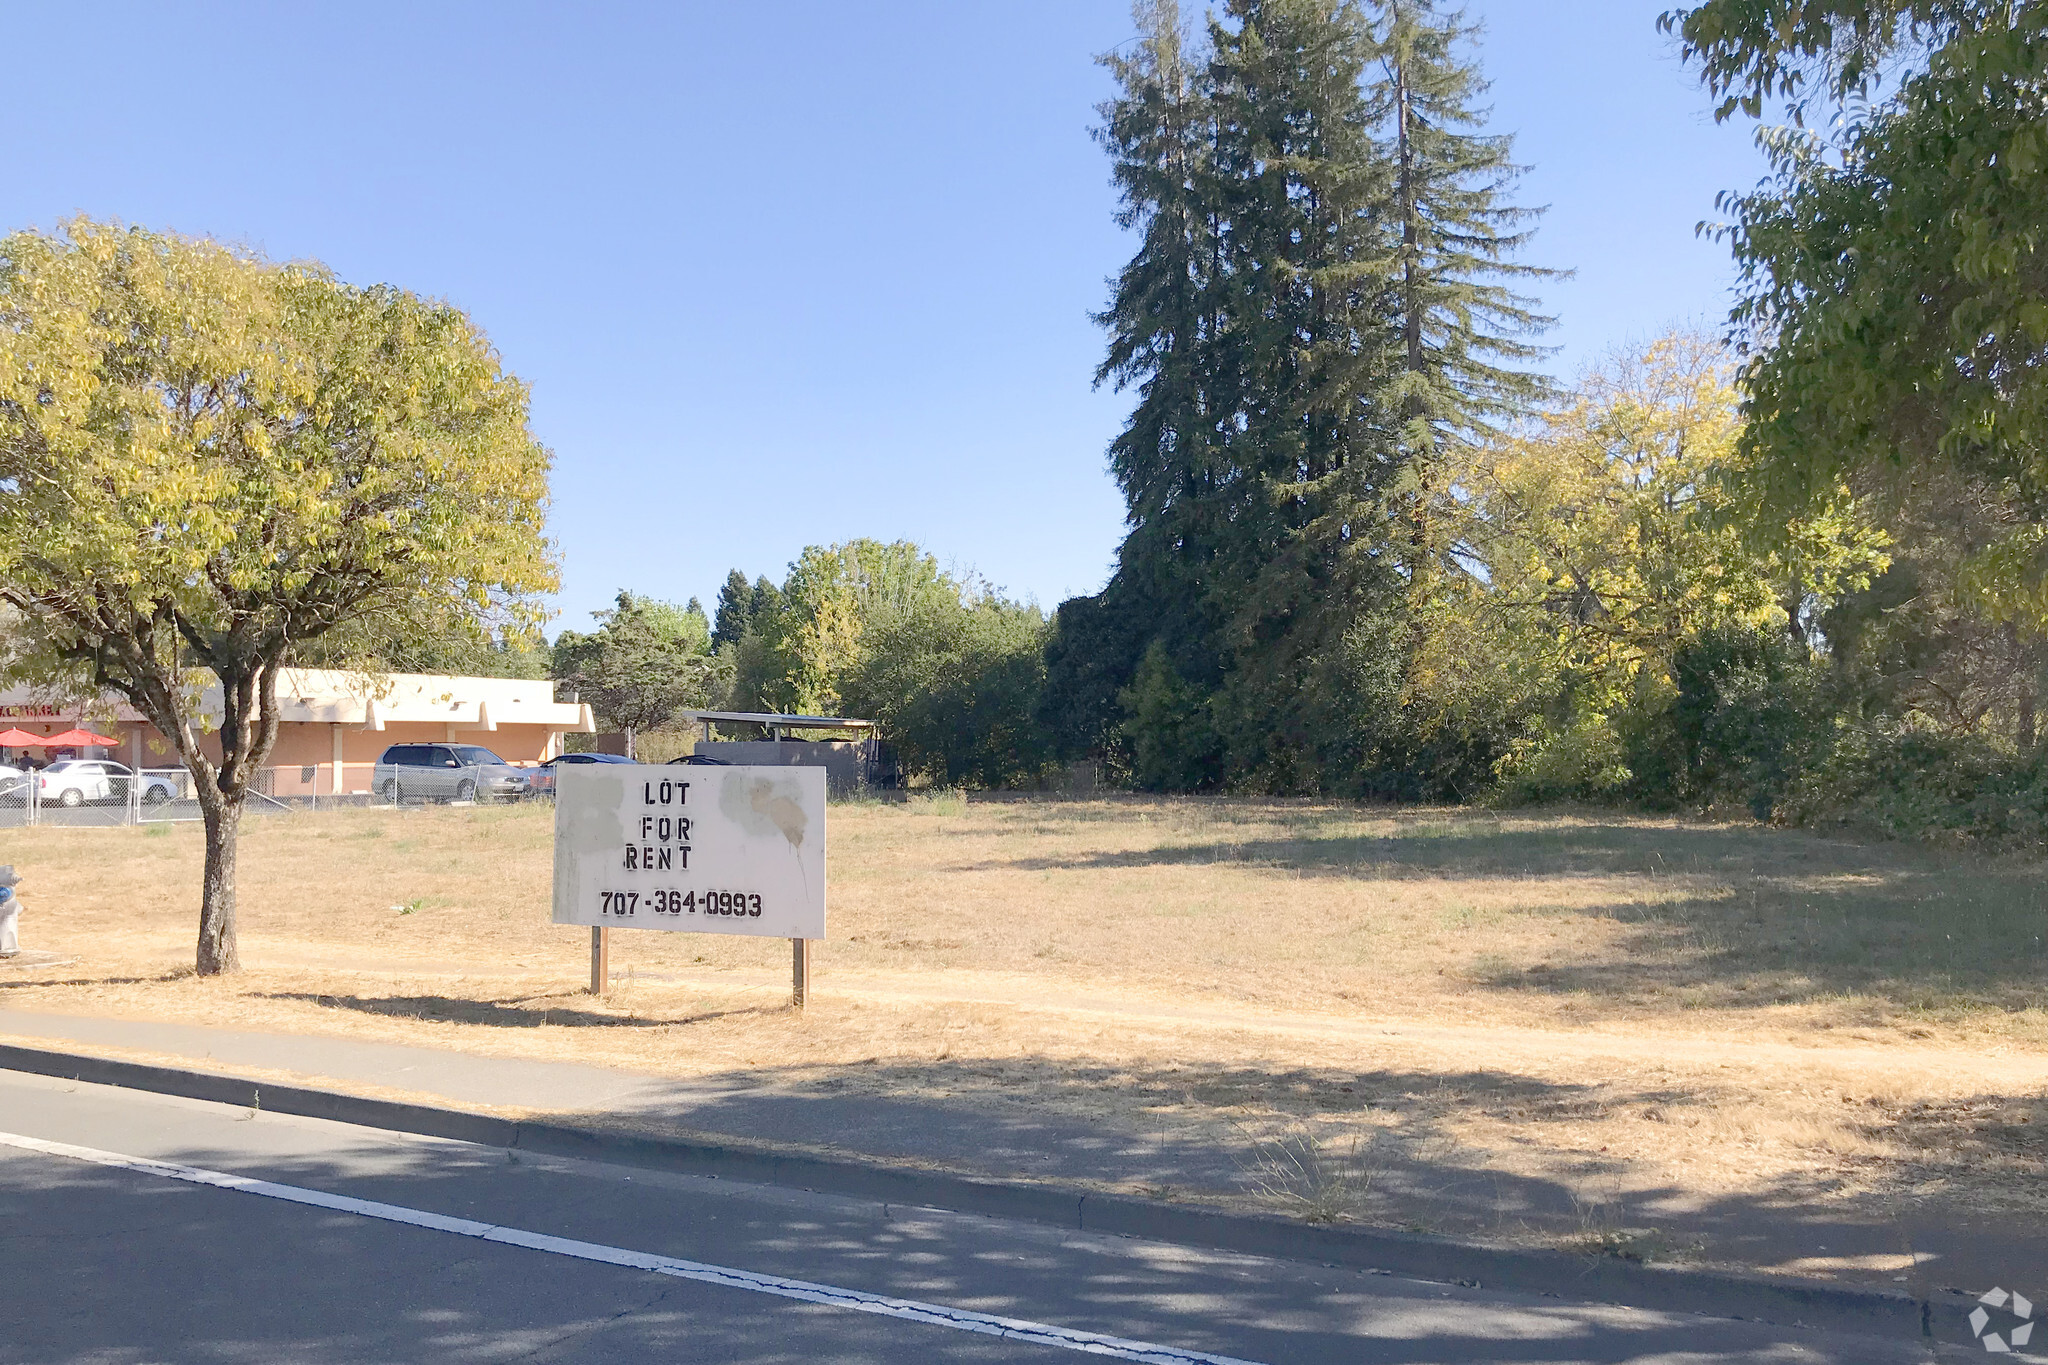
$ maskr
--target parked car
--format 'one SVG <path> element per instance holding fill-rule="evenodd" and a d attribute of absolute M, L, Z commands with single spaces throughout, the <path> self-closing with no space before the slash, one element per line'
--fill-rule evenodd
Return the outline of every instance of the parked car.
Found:
<path fill-rule="evenodd" d="M 53 763 L 37 774 L 39 803 L 76 807 L 89 803 L 119 803 L 128 801 L 131 787 L 137 779 L 135 772 L 124 764 L 108 760 L 71 759 Z M 144 774 L 142 778 L 141 800 L 147 805 L 161 805 L 177 796 L 177 786 L 171 779 Z"/>
<path fill-rule="evenodd" d="M 8 765 L 0 764 L 0 804 L 11 805 L 25 805 L 33 775 L 29 770 Z"/>
<path fill-rule="evenodd" d="M 556 772 L 560 765 L 629 764 L 635 761 L 622 756 L 602 753 L 574 753 L 560 755 L 541 764 L 532 774 L 532 790 L 537 795 L 552 796 L 556 789 Z"/>
<path fill-rule="evenodd" d="M 529 771 L 510 764 L 485 747 L 460 744 L 400 744 L 389 746 L 373 767 L 372 790 L 396 804 L 405 800 L 517 800 L 529 795 Z"/>

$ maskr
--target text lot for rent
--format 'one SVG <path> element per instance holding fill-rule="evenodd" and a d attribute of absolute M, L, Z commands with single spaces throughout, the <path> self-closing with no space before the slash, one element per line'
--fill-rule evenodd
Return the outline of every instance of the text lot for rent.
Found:
<path fill-rule="evenodd" d="M 563 766 L 558 776 L 553 921 L 563 924 L 741 934 L 810 940 L 826 937 L 825 872 L 826 775 L 823 768 L 604 764 Z"/>

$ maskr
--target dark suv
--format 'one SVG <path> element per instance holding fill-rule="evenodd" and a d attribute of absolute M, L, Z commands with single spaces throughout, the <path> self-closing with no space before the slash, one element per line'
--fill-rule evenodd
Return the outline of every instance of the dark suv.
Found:
<path fill-rule="evenodd" d="M 529 771 L 510 765 L 485 747 L 461 744 L 399 744 L 388 747 L 373 769 L 372 790 L 394 803 L 424 799 L 460 801 L 521 799 L 530 793 Z"/>

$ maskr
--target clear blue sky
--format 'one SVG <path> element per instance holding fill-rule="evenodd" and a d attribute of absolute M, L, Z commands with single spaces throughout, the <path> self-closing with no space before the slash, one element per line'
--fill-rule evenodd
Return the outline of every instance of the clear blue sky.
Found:
<path fill-rule="evenodd" d="M 556 453 L 553 526 L 564 564 L 559 625 L 579 626 L 619 588 L 709 603 L 729 567 L 778 577 L 802 546 L 864 535 L 907 539 L 1044 606 L 1102 585 L 1123 525 L 1103 456 L 1127 399 L 1090 385 L 1102 342 L 1089 317 L 1131 245 L 1114 226 L 1106 161 L 1087 133 L 1109 85 L 1091 58 L 1133 34 L 1124 0 L 891 0 L 887 3 L 384 4 L 119 4 L 26 6 L 9 14 L 10 71 L 0 101 L 9 144 L 0 225 L 48 227 L 77 211 L 251 244 L 276 258 L 319 258 L 352 282 L 386 281 L 451 300 L 471 313 L 533 390 L 536 432 Z M 1719 323 L 1729 275 L 1724 248 L 1693 236 L 1719 189 L 1750 185 L 1762 169 L 1744 126 L 1712 124 L 1706 100 L 1653 24 L 1663 0 L 1473 0 L 1499 130 L 1517 134 L 1526 202 L 1552 205 L 1528 259 L 1579 273 L 1548 288 L 1559 374 L 1674 323 Z"/>

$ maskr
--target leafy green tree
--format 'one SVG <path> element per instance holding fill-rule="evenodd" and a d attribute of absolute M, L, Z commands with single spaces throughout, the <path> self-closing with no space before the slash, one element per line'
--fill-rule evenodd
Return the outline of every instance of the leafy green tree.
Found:
<path fill-rule="evenodd" d="M 624 731 L 628 757 L 633 757 L 636 735 L 668 724 L 681 710 L 706 707 L 719 684 L 721 663 L 709 650 L 709 625 L 695 601 L 686 609 L 621 590 L 612 609 L 595 613 L 599 628 L 587 634 L 564 630 L 553 645 L 552 676 L 574 685 L 600 718 Z"/>
<path fill-rule="evenodd" d="M 718 595 L 710 640 L 713 650 L 737 645 L 745 633 L 753 613 L 755 594 L 743 572 L 738 569 L 732 569 Z"/>
<path fill-rule="evenodd" d="M 1989 615 L 2048 621 L 2048 261 L 2039 225 L 2048 217 L 2048 10 L 2005 0 L 1712 0 L 1664 15 L 1721 99 L 1720 117 L 1786 101 L 1796 125 L 1760 134 L 1775 174 L 1752 193 L 1724 196 L 1725 229 L 1742 276 L 1734 324 L 1753 353 L 1744 377 L 1756 480 L 1782 513 L 1847 483 L 1900 513 L 1957 479 L 2006 512 L 2003 533 L 1981 546 L 1964 572 Z M 1830 116 L 1828 137 L 1800 127 L 1815 110 Z"/>
<path fill-rule="evenodd" d="M 1675 652 L 1672 662 L 1674 700 L 1655 730 L 1669 733 L 1674 762 L 1656 794 L 1703 802 L 1723 795 L 1741 801 L 1758 820 L 1767 820 L 1808 760 L 1824 752 L 1834 721 L 1824 670 L 1812 654 L 1782 631 L 1722 625 L 1704 632 Z"/>
<path fill-rule="evenodd" d="M 1971 577 L 1982 548 L 2010 532 L 2014 511 L 1956 477 L 1939 482 L 1924 478 L 1914 499 L 1886 516 L 1892 543 L 1889 567 L 1863 590 L 1847 593 L 1820 616 L 1818 634 L 1827 643 L 1837 688 L 1863 723 L 1895 722 L 1953 737 L 1976 737 L 2007 751 L 2029 752 L 2040 742 L 2038 714 L 2041 691 L 2048 682 L 2048 642 L 2029 620 L 1987 615 Z"/>
<path fill-rule="evenodd" d="M 381 671 L 538 680 L 550 677 L 550 650 L 545 640 L 536 632 L 502 634 L 478 641 L 462 634 L 435 641 L 424 641 L 410 648 L 396 642 L 378 653 L 371 666 Z"/>
<path fill-rule="evenodd" d="M 1224 746 L 1213 719 L 1211 695 L 1180 677 L 1164 647 L 1155 641 L 1146 653 L 1120 704 L 1127 718 L 1121 726 L 1130 743 L 1132 779 L 1143 789 L 1178 791 L 1215 789 L 1224 776 Z"/>
<path fill-rule="evenodd" d="M 402 625 L 532 623 L 532 596 L 556 585 L 543 533 L 549 457 L 527 429 L 527 388 L 504 371 L 487 340 L 460 311 L 390 287 L 351 288 L 313 264 L 278 266 L 212 242 L 76 219 L 55 236 L 21 231 L 0 239 L 0 598 L 20 612 L 29 649 L 16 668 L 45 678 L 61 672 L 124 697 L 173 743 L 192 775 L 204 822 L 206 849 L 196 967 L 203 976 L 236 970 L 236 838 L 245 800 L 278 735 L 277 677 L 298 651 L 334 633 L 391 639 Z"/>
<path fill-rule="evenodd" d="M 930 602 L 959 601 L 960 588 L 927 552 L 910 542 L 883 543 L 863 538 L 830 547 L 807 547 L 794 562 L 780 590 L 770 587 L 748 638 L 759 637 L 741 656 L 752 703 L 775 712 L 834 715 L 841 704 L 841 682 L 859 660 L 863 633 L 872 622 L 904 614 Z"/>
<path fill-rule="evenodd" d="M 1059 606 L 1048 629 L 1045 650 L 1046 677 L 1038 708 L 1039 721 L 1062 761 L 1094 760 L 1113 781 L 1128 773 L 1128 741 L 1122 730 L 1123 714 L 1117 697 L 1134 673 L 1133 659 L 1141 659 L 1158 623 L 1149 615 L 1129 609 L 1129 598 L 1113 589 L 1098 595 L 1070 599 Z"/>
<path fill-rule="evenodd" d="M 295 652 L 294 663 L 310 667 L 331 667 L 376 673 L 413 673 L 540 680 L 550 677 L 550 647 L 538 628 L 482 631 L 458 620 L 425 629 L 414 626 L 407 634 L 387 639 L 371 631 L 341 631 L 305 644 Z"/>
<path fill-rule="evenodd" d="M 1418 486 L 1417 539 L 1427 541 L 1429 496 L 1449 493 L 1433 461 L 1444 440 L 1468 444 L 1498 435 L 1500 421 L 1517 417 L 1553 395 L 1548 378 L 1527 369 L 1545 353 L 1528 339 L 1553 322 L 1504 281 L 1556 278 L 1559 273 L 1516 260 L 1541 211 L 1516 204 L 1507 197 L 1523 170 L 1512 161 L 1512 136 L 1481 132 L 1486 112 L 1474 104 L 1490 87 L 1464 53 L 1480 32 L 1457 14 L 1439 14 L 1433 0 L 1381 0 L 1375 18 L 1376 60 L 1368 91 L 1395 162 L 1391 206 L 1399 225 L 1395 290 L 1401 339 L 1400 368 L 1378 400 L 1400 424 L 1399 442 Z"/>
<path fill-rule="evenodd" d="M 962 583 L 914 543 L 860 540 L 803 550 L 780 588 L 763 578 L 751 588 L 748 627 L 732 654 L 735 670 L 732 694 L 736 708 L 803 714 L 852 714 L 878 720 L 907 772 L 947 783 L 989 787 L 1036 783 L 1053 757 L 1053 738 L 1041 719 L 1049 625 L 1038 607 L 1011 602 L 974 579 Z"/>
<path fill-rule="evenodd" d="M 1627 752 L 1645 718 L 1670 706 L 1678 655 L 1712 633 L 1727 641 L 1775 634 L 1803 658 L 1818 615 L 1885 569 L 1886 543 L 1845 496 L 1788 526 L 1779 549 L 1759 548 L 1745 532 L 1751 510 L 1734 492 L 1742 429 L 1730 365 L 1721 349 L 1704 338 L 1677 333 L 1592 372 L 1546 420 L 1467 452 L 1447 467 L 1461 491 L 1457 516 L 1441 526 L 1461 573 L 1444 575 L 1417 608 L 1420 641 L 1411 664 L 1409 708 L 1440 725 L 1492 727 L 1505 743 L 1497 769 L 1526 796 L 1614 795 L 1643 786 Z M 1508 699 L 1532 722 L 1504 727 L 1490 707 Z"/>
<path fill-rule="evenodd" d="M 946 599 L 934 594 L 868 625 L 858 660 L 842 682 L 845 705 L 858 714 L 878 719 L 904 770 L 946 784 L 990 788 L 1034 785 L 1053 759 L 1050 737 L 1036 719 L 1044 684 L 1047 623 L 1041 610 L 988 594 Z"/>
<path fill-rule="evenodd" d="M 1470 444 L 1545 393 L 1544 382 L 1519 367 L 1538 354 L 1525 338 L 1545 322 L 1510 284 L 1546 273 L 1517 263 L 1529 214 L 1508 199 L 1516 173 L 1507 139 L 1476 132 L 1483 81 L 1457 53 L 1472 31 L 1417 0 L 1230 0 L 1206 25 L 1206 52 L 1194 56 L 1170 4 L 1140 7 L 1141 43 L 1108 62 L 1120 90 L 1103 108 L 1102 138 L 1124 199 L 1119 219 L 1141 237 L 1101 319 L 1111 339 L 1100 377 L 1137 389 L 1136 408 L 1110 453 L 1132 527 L 1090 622 L 1147 621 L 1142 632 L 1093 632 L 1117 651 L 1101 668 L 1078 669 L 1064 638 L 1084 613 L 1063 608 L 1047 702 L 1062 713 L 1063 745 L 1100 747 L 1105 731 L 1130 740 L 1102 699 L 1201 692 L 1224 766 L 1201 780 L 1288 791 L 1357 786 L 1356 763 L 1389 761 L 1390 751 L 1356 735 L 1351 702 L 1380 687 L 1389 669 L 1358 654 L 1367 644 L 1403 653 L 1410 643 L 1384 631 L 1434 551 L 1420 542 L 1450 484 L 1430 472 L 1437 447 L 1450 437 Z M 1172 672 L 1130 692 L 1151 643 L 1163 645 Z"/>
<path fill-rule="evenodd" d="M 1166 639 L 1177 656 L 1213 683 L 1219 665 L 1219 612 L 1209 590 L 1230 477 L 1221 431 L 1228 424 L 1231 384 L 1223 346 L 1226 212 L 1215 163 L 1215 110 L 1203 55 L 1190 41 L 1176 0 L 1138 0 L 1132 11 L 1141 36 L 1132 48 L 1099 59 L 1118 82 L 1119 96 L 1101 105 L 1097 139 L 1109 154 L 1121 201 L 1116 222 L 1140 235 L 1140 248 L 1117 276 L 1108 306 L 1097 317 L 1110 339 L 1095 380 L 1137 390 L 1133 413 L 1109 448 L 1110 467 L 1126 499 L 1130 529 L 1109 594 L 1120 604 L 1112 611 L 1147 618 L 1152 627 L 1104 663 L 1118 675 L 1111 694 L 1128 679 L 1152 634 Z"/>
<path fill-rule="evenodd" d="M 1867 96 L 1902 53 L 1924 57 L 1966 31 L 1995 29 L 2022 16 L 2028 6 L 2003 0 L 1709 0 L 1662 13 L 1658 27 L 1681 36 L 1684 58 L 1698 63 L 1710 91 L 1722 100 L 1714 113 L 1718 122 L 1738 111 L 1761 118 L 1768 103 L 1782 102 L 1795 124 L 1805 125 L 1817 102 L 1824 114 Z M 2003 59 L 2008 64 L 2027 55 L 2009 48 Z"/>

